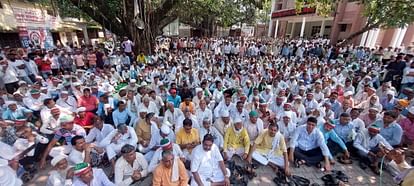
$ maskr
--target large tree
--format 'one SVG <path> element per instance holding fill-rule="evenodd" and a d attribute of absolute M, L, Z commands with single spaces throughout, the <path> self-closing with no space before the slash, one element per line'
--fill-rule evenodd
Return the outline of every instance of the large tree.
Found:
<path fill-rule="evenodd" d="M 228 27 L 240 23 L 252 23 L 254 22 L 256 7 L 260 7 L 261 3 L 257 3 L 253 0 L 192 0 L 190 1 L 182 1 L 179 8 L 176 13 L 182 23 L 188 24 L 194 28 L 199 29 L 205 36 L 209 37 L 213 35 L 217 26 Z"/>
<path fill-rule="evenodd" d="M 260 8 L 262 4 L 260 0 L 38 0 L 57 8 L 62 15 L 67 16 L 85 16 L 95 21 L 118 36 L 127 36 L 135 42 L 137 50 L 141 50 L 147 53 L 150 53 L 155 41 L 155 37 L 162 34 L 162 29 L 170 23 L 179 18 L 180 22 L 185 23 L 195 28 L 200 29 L 205 36 L 212 36 L 217 25 L 225 27 L 233 25 L 240 22 L 253 22 L 256 7 Z M 135 8 L 133 7 L 137 7 L 139 14 L 134 16 Z"/>
<path fill-rule="evenodd" d="M 347 43 L 347 42 L 369 30 L 377 28 L 395 28 L 402 27 L 406 26 L 414 21 L 414 15 L 412 12 L 414 9 L 414 0 L 359 0 L 359 2 L 364 8 L 363 14 L 366 18 L 366 22 L 364 26 L 360 30 L 350 34 L 342 43 Z M 318 14 L 324 16 L 329 16 L 336 10 L 337 4 L 342 2 L 345 0 L 296 0 L 296 9 L 301 10 L 305 6 L 311 7 L 315 7 Z"/>

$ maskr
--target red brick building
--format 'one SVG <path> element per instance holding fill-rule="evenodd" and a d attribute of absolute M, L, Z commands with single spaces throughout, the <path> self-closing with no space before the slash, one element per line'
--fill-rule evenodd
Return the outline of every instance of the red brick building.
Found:
<path fill-rule="evenodd" d="M 268 36 L 273 37 L 301 37 L 308 38 L 314 36 L 323 36 L 327 38 L 330 38 L 332 43 L 336 43 L 337 41 L 345 38 L 351 34 L 361 29 L 367 20 L 362 14 L 363 6 L 358 3 L 358 1 L 345 0 L 338 3 L 336 8 L 336 12 L 327 17 L 318 16 L 313 8 L 304 8 L 301 13 L 297 14 L 295 10 L 295 0 L 272 0 L 272 7 L 271 20 L 269 24 Z M 386 47 L 390 46 L 394 47 L 413 46 L 414 38 L 414 24 L 410 24 L 409 27 L 392 29 L 376 29 L 368 31 L 354 39 L 352 43 L 356 45 L 371 47 L 379 46 Z"/>

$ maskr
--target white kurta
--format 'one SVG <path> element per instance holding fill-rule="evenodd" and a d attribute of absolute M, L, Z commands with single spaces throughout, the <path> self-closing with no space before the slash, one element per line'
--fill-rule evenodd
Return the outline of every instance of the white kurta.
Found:
<path fill-rule="evenodd" d="M 133 181 L 131 177 L 132 176 L 134 171 L 136 170 L 140 171 L 141 175 L 141 177 L 146 177 L 148 173 L 148 163 L 145 159 L 143 155 L 140 153 L 136 152 L 136 158 L 132 164 L 132 166 L 122 157 L 121 157 L 116 161 L 115 168 L 115 184 L 118 186 L 129 186 Z"/>
<path fill-rule="evenodd" d="M 197 172 L 199 175 L 201 180 L 205 186 L 210 186 L 212 181 L 213 182 L 219 182 L 224 181 L 225 177 L 222 172 L 219 166 L 219 162 L 224 160 L 223 159 L 218 148 L 215 144 L 213 144 L 210 151 L 206 151 L 204 150 L 202 145 L 199 145 L 193 150 L 191 164 L 191 172 Z M 197 186 L 197 182 L 196 184 L 194 177 L 191 182 L 191 186 Z"/>
<path fill-rule="evenodd" d="M 66 179 L 66 175 L 61 175 L 58 171 L 54 170 L 52 170 L 49 174 L 48 180 L 47 181 L 46 186 L 71 186 L 72 184 L 72 180 L 70 179 Z"/>
<path fill-rule="evenodd" d="M 106 146 L 106 151 L 108 156 L 108 160 L 113 158 L 119 153 L 121 149 L 125 144 L 129 144 L 135 147 L 137 146 L 138 140 L 137 136 L 134 129 L 132 127 L 128 126 L 128 133 L 124 134 L 119 134 L 118 130 L 114 130 L 107 136 L 102 140 L 101 144 L 102 146 Z M 111 142 L 112 140 L 116 135 L 121 135 L 117 141 L 113 143 Z"/>
<path fill-rule="evenodd" d="M 106 147 L 101 144 L 101 143 L 105 137 L 109 135 L 113 130 L 115 130 L 113 126 L 108 124 L 103 124 L 103 126 L 101 130 L 95 127 L 90 130 L 88 135 L 87 135 L 85 139 L 86 143 L 96 143 L 94 144 L 98 147 Z"/>

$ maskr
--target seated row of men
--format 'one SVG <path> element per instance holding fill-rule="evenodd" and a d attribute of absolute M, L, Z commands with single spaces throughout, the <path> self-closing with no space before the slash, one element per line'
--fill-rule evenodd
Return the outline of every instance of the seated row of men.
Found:
<path fill-rule="evenodd" d="M 191 119 L 184 119 L 181 128 L 176 128 L 175 134 L 173 125 L 165 121 L 160 128 L 152 119 L 153 113 L 146 114 L 146 119 L 144 123 L 138 124 L 142 130 L 139 135 L 131 126 L 120 124 L 115 130 L 110 124 L 104 124 L 101 118 L 94 117 L 94 126 L 87 135 L 85 130 L 74 123 L 71 115 L 63 115 L 59 117 L 60 129 L 56 131 L 41 160 L 41 166 L 44 166 L 48 154 L 53 157 L 51 164 L 56 168 L 63 167 L 60 160 L 67 160 L 69 165 L 77 167 L 83 163 L 96 167 L 102 165 L 107 158 L 111 163 L 114 180 L 116 185 L 128 185 L 132 183 L 141 181 L 151 172 L 157 175 L 157 170 L 161 169 L 160 174 L 165 174 L 169 172 L 159 167 L 160 162 L 167 167 L 176 159 L 181 160 L 173 168 L 182 167 L 181 163 L 191 170 L 192 176 L 192 183 L 209 182 L 227 182 L 227 173 L 224 168 L 223 160 L 229 160 L 236 154 L 249 163 L 254 159 L 261 164 L 269 165 L 275 169 L 282 168 L 286 174 L 290 174 L 289 165 L 289 160 L 297 166 L 304 164 L 322 167 L 322 160 L 327 171 L 331 170 L 331 163 L 335 154 L 342 152 L 346 161 L 352 152 L 359 156 L 365 162 L 369 162 L 375 172 L 379 171 L 376 163 L 378 156 L 386 150 L 390 150 L 401 141 L 402 134 L 397 132 L 383 132 L 391 129 L 399 132 L 401 128 L 395 122 L 397 115 L 391 111 L 385 112 L 381 125 L 373 124 L 356 133 L 349 114 L 341 113 L 339 120 L 328 120 L 320 125 L 315 117 L 309 117 L 305 125 L 291 127 L 286 113 L 281 123 L 271 123 L 265 130 L 258 122 L 257 114 L 253 110 L 249 115 L 249 122 L 244 122 L 239 118 L 230 121 L 228 112 L 224 112 L 212 127 L 209 118 L 203 119 L 203 125 L 194 127 Z M 59 185 L 65 182 L 67 177 L 63 175 L 58 171 L 49 178 L 50 185 Z M 169 180 L 158 180 L 164 176 L 153 176 L 154 183 L 164 182 Z M 82 178 L 88 174 L 79 174 L 81 178 L 73 183 L 86 184 Z M 55 146 L 63 138 L 66 144 L 62 146 Z M 145 127 L 150 127 L 149 134 L 144 133 Z M 206 161 L 207 157 L 218 161 Z M 184 176 L 179 172 L 179 181 Z M 220 133 L 224 129 L 224 136 Z M 177 174 L 176 170 L 171 172 Z M 149 135 L 149 139 L 144 137 Z M 96 173 L 98 178 L 100 173 Z"/>

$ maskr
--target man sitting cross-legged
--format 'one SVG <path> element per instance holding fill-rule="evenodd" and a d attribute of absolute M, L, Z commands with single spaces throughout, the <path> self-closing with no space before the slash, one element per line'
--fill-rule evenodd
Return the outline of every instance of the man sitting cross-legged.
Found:
<path fill-rule="evenodd" d="M 121 149 L 121 157 L 116 161 L 115 168 L 115 185 L 119 186 L 140 185 L 138 184 L 147 185 L 144 183 L 146 177 L 148 173 L 148 164 L 144 157 L 141 153 L 137 152 L 135 147 L 129 144 L 125 144 Z"/>
<path fill-rule="evenodd" d="M 194 150 L 192 155 L 191 166 L 191 170 L 193 177 L 191 182 L 191 186 L 204 185 L 206 186 L 221 185 L 229 186 L 230 184 L 229 177 L 231 172 L 226 168 L 218 147 L 214 143 L 214 138 L 211 134 L 206 134 L 203 139 L 202 144 L 197 146 Z"/>
<path fill-rule="evenodd" d="M 284 168 L 285 174 L 289 176 L 289 167 L 287 149 L 284 139 L 283 135 L 278 131 L 278 126 L 273 123 L 268 126 L 268 129 L 265 129 L 256 139 L 250 150 L 249 155 L 247 159 L 250 164 L 253 159 L 264 165 L 269 165 L 276 170 L 278 166 Z"/>
<path fill-rule="evenodd" d="M 316 128 L 317 119 L 313 117 L 308 117 L 306 125 L 299 126 L 296 130 L 294 135 L 291 140 L 290 146 L 291 150 L 289 156 L 289 161 L 295 161 L 295 166 L 297 167 L 302 164 L 313 165 L 319 167 L 321 167 L 320 161 L 325 160 L 325 169 L 330 172 L 331 168 L 329 158 L 330 152 L 325 142 L 323 134 Z"/>

